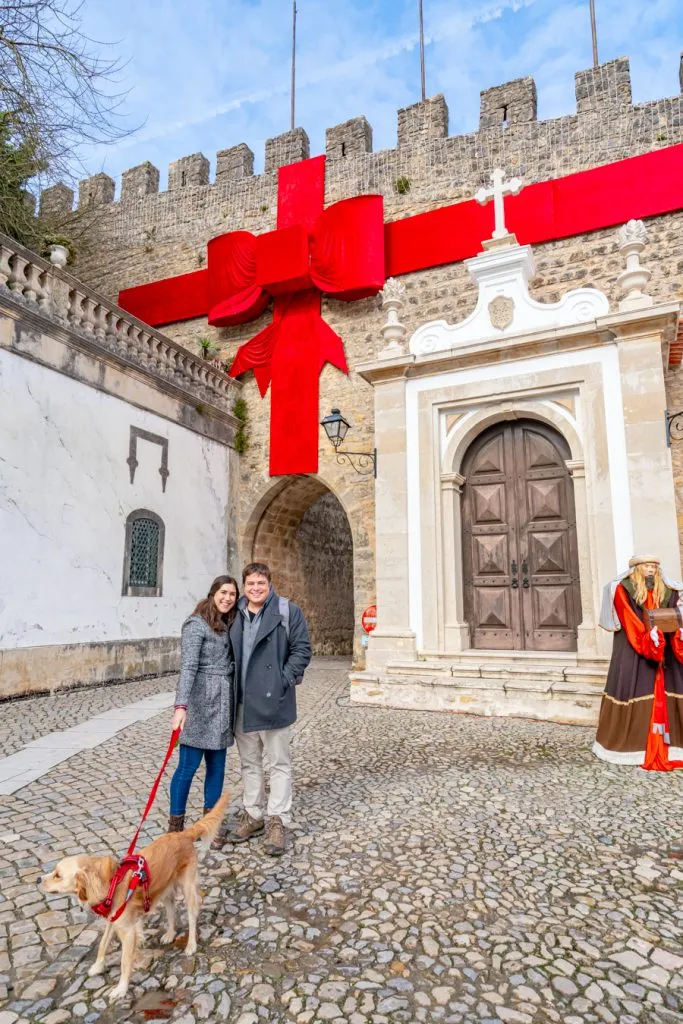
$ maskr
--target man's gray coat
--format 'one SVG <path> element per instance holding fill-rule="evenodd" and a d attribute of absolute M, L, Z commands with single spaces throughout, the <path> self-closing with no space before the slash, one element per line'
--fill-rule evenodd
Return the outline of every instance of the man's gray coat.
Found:
<path fill-rule="evenodd" d="M 215 632 L 201 615 L 191 615 L 182 626 L 181 653 L 181 670 L 176 695 L 175 705 L 187 707 L 187 721 L 180 738 L 180 744 L 209 750 L 224 749 L 234 743 L 234 703 L 233 684 L 234 666 L 229 631 Z"/>
<path fill-rule="evenodd" d="M 272 588 L 264 605 L 258 623 L 258 627 L 248 660 L 244 682 L 244 732 L 266 731 L 284 728 L 294 723 L 297 717 L 295 689 L 311 659 L 311 648 L 306 622 L 300 608 L 290 601 L 289 626 L 289 638 L 280 614 L 278 596 Z M 247 614 L 247 600 L 243 596 L 238 603 L 238 610 L 230 632 L 235 661 L 235 694 L 241 678 L 243 650 L 243 629 Z"/>

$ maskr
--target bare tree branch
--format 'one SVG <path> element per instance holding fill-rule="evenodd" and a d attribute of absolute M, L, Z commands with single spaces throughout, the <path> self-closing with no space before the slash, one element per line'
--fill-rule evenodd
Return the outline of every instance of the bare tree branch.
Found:
<path fill-rule="evenodd" d="M 2 211 L 10 200 L 16 205 L 18 196 L 30 181 L 38 179 L 41 188 L 57 180 L 73 181 L 84 169 L 79 157 L 83 146 L 115 143 L 132 133 L 122 117 L 122 104 L 126 95 L 119 87 L 124 64 L 111 54 L 111 45 L 88 38 L 82 28 L 82 4 L 76 0 L 32 0 L 9 2 L 0 0 L 0 230 L 4 221 Z M 23 200 L 11 219 L 28 217 L 30 204 Z"/>

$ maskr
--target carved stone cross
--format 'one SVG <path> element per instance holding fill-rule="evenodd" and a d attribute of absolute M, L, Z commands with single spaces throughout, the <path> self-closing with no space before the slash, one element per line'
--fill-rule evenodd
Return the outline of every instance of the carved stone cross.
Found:
<path fill-rule="evenodd" d="M 505 223 L 504 210 L 504 199 L 506 195 L 518 194 L 524 185 L 520 179 L 514 178 L 506 182 L 504 169 L 496 168 L 491 175 L 492 188 L 481 187 L 475 194 L 474 198 L 479 204 L 484 205 L 493 199 L 494 203 L 494 214 L 495 224 L 492 238 L 497 239 L 506 238 L 509 234 Z"/>

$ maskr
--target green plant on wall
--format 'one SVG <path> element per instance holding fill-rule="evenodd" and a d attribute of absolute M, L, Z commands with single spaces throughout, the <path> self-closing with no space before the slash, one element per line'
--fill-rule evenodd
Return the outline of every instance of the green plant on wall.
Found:
<path fill-rule="evenodd" d="M 233 414 L 239 422 L 239 427 L 235 435 L 234 442 L 234 448 L 240 454 L 245 453 L 249 447 L 248 410 L 246 400 L 240 397 L 236 399 L 233 405 Z"/>
<path fill-rule="evenodd" d="M 405 195 L 410 191 L 411 185 L 410 178 L 404 175 L 402 175 L 394 182 L 396 191 L 400 195 Z"/>
<path fill-rule="evenodd" d="M 202 337 L 197 340 L 197 343 L 204 359 L 213 359 L 218 353 L 218 349 L 210 338 L 206 337 Z"/>

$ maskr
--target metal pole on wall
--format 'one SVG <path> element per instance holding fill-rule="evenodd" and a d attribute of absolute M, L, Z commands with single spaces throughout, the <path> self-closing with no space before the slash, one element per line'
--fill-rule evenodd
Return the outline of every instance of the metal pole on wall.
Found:
<path fill-rule="evenodd" d="M 296 54 L 296 27 L 297 11 L 296 0 L 293 0 L 293 22 L 292 45 L 291 91 L 291 130 L 293 131 L 295 127 L 295 76 Z"/>
<path fill-rule="evenodd" d="M 424 38 L 423 11 L 423 0 L 419 0 L 419 17 L 420 39 L 420 55 L 421 77 L 421 93 L 422 101 L 424 102 L 426 98 L 425 65 Z"/>
<path fill-rule="evenodd" d="M 598 58 L 597 33 L 595 7 L 595 0 L 589 0 L 591 24 L 593 57 L 593 65 L 596 69 L 599 63 Z"/>

